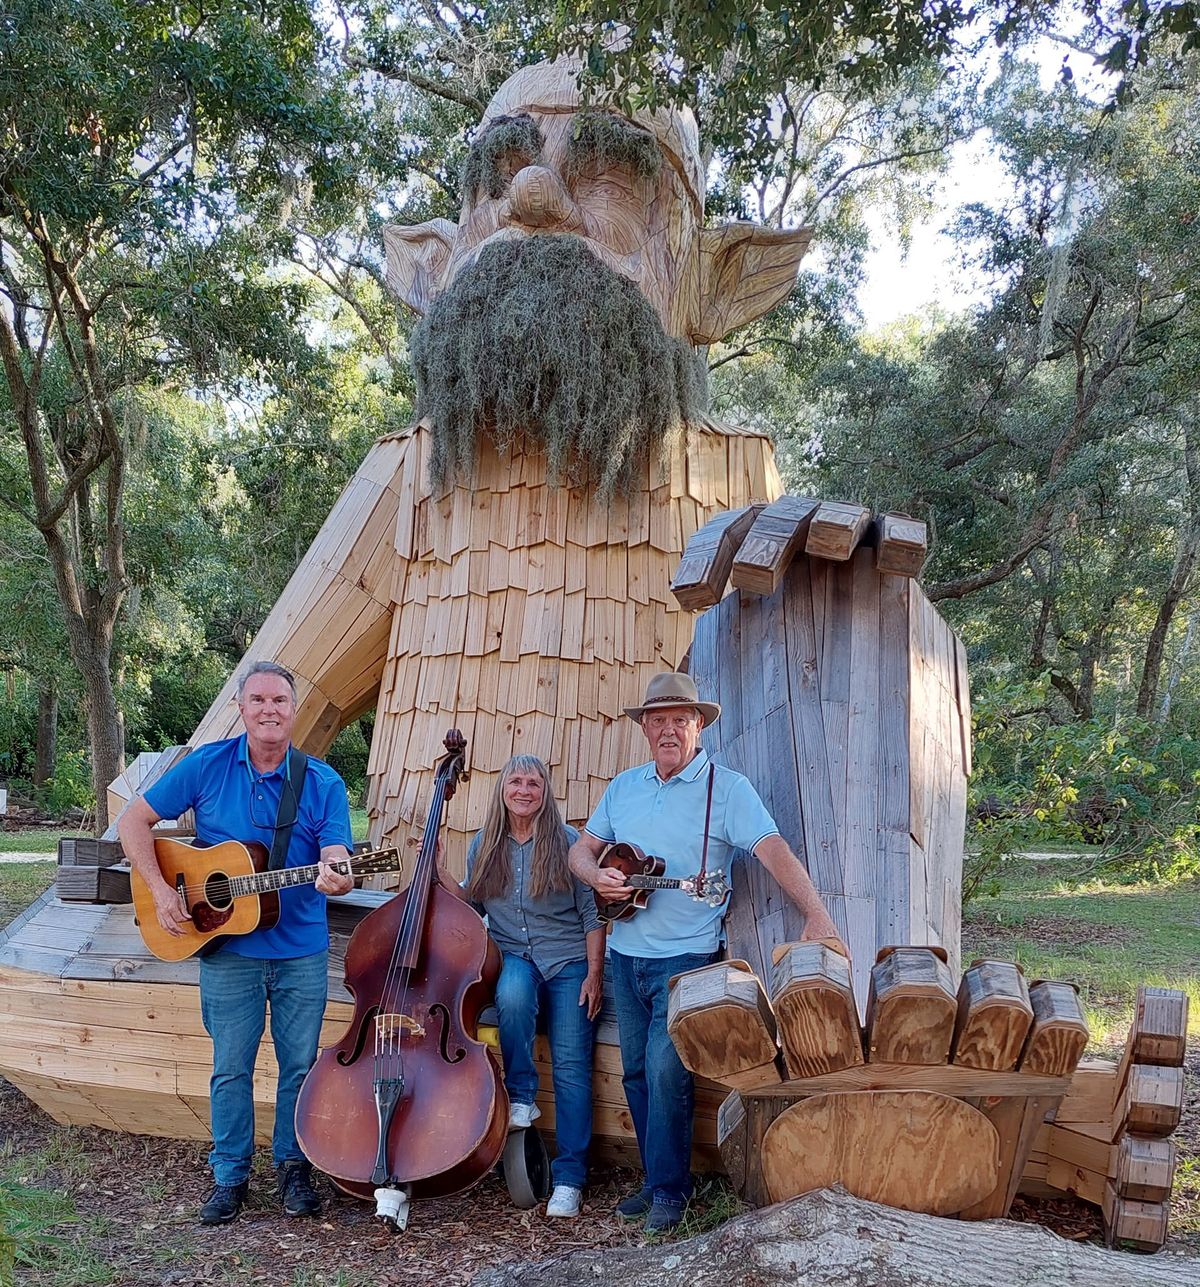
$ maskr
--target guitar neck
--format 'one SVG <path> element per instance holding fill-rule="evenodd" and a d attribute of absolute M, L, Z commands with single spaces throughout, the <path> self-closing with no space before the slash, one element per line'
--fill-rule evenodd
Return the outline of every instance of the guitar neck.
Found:
<path fill-rule="evenodd" d="M 272 892 L 286 888 L 315 883 L 320 874 L 320 867 L 317 863 L 305 866 L 281 868 L 230 878 L 230 890 L 233 897 Z M 354 876 L 354 857 L 336 861 L 327 864 L 332 870 L 342 875 Z M 382 870 L 376 866 L 373 871 Z"/>

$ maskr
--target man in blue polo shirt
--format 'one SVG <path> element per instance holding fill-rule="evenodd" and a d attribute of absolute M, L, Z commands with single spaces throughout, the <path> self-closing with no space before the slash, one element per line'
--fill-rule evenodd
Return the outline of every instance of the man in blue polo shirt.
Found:
<path fill-rule="evenodd" d="M 272 1038 L 279 1068 L 273 1141 L 283 1211 L 290 1215 L 316 1215 L 321 1206 L 294 1129 L 295 1100 L 315 1057 L 327 996 L 328 933 L 325 896 L 347 894 L 354 882 L 327 865 L 348 856 L 352 842 L 346 787 L 337 772 L 320 760 L 307 759 L 285 865 L 321 864 L 317 883 L 280 890 L 280 916 L 275 926 L 231 939 L 199 963 L 202 1018 L 213 1042 L 213 1071 L 210 1088 L 213 1146 L 209 1158 L 216 1183 L 200 1212 L 201 1223 L 220 1224 L 236 1218 L 245 1198 L 254 1145 L 253 1072 L 269 999 Z M 297 702 L 293 675 L 274 662 L 259 661 L 238 680 L 237 701 L 246 730 L 240 737 L 200 746 L 129 806 L 117 824 L 124 851 L 153 893 L 160 926 L 175 936 L 189 915 L 178 893 L 163 879 L 155 858 L 151 828 L 157 821 L 195 810 L 197 839 L 206 846 L 228 840 L 259 841 L 270 851 L 285 789 L 294 798 L 288 755 Z"/>
<path fill-rule="evenodd" d="M 713 765 L 699 743 L 701 729 L 719 717 L 720 705 L 700 700 L 694 681 L 687 674 L 665 673 L 651 678 L 643 705 L 625 710 L 641 726 L 650 747 L 651 761 L 618 775 L 610 784 L 568 856 L 572 871 L 608 901 L 631 894 L 618 871 L 597 866 L 605 846 L 620 839 L 665 860 L 665 877 L 683 879 L 697 876 L 703 859 L 706 873 L 724 873 L 735 850 L 746 850 L 764 864 L 805 918 L 804 939 L 839 936 L 807 873 L 782 837 L 749 780 L 729 768 Z M 724 912 L 681 891 L 657 891 L 638 915 L 612 924 L 609 946 L 624 1073 L 623 1082 L 646 1175 L 644 1187 L 616 1207 L 623 1219 L 642 1219 L 647 1232 L 669 1231 L 679 1223 L 692 1190 L 690 1170 L 694 1082 L 680 1060 L 667 1031 L 668 980 L 675 974 L 711 963 L 718 956 Z"/>

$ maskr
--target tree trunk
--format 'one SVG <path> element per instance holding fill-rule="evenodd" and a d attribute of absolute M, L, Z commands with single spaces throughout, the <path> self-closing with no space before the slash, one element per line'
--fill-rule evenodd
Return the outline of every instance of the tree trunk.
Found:
<path fill-rule="evenodd" d="M 54 774 L 57 755 L 57 735 L 58 693 L 53 681 L 38 684 L 38 710 L 36 740 L 36 756 L 33 780 L 35 785 L 44 786 Z"/>
<path fill-rule="evenodd" d="M 1153 627 L 1148 638 L 1137 702 L 1137 713 L 1140 717 L 1149 718 L 1155 703 L 1167 635 L 1177 607 L 1187 591 L 1200 551 L 1200 530 L 1193 526 L 1186 533 L 1177 554 L 1170 578 Z"/>
<path fill-rule="evenodd" d="M 1185 635 L 1179 651 L 1173 662 L 1157 717 L 1157 723 L 1161 726 L 1165 726 L 1168 720 L 1175 690 L 1182 675 L 1194 641 L 1198 612 L 1194 610 L 1188 615 Z"/>
<path fill-rule="evenodd" d="M 1183 419 L 1184 431 L 1184 464 L 1187 481 L 1188 515 L 1171 573 L 1155 622 L 1148 639 L 1137 703 L 1137 715 L 1149 719 L 1156 699 L 1167 634 L 1176 609 L 1187 591 L 1200 554 L 1200 427 L 1195 416 L 1186 414 Z"/>
<path fill-rule="evenodd" d="M 472 1280 L 474 1287 L 573 1287 L 584 1282 L 610 1287 L 994 1287 L 1001 1283 L 1019 1287 L 1200 1287 L 1200 1264 L 1178 1257 L 1148 1258 L 1069 1242 L 1040 1227 L 1003 1221 L 974 1222 L 951 1220 L 892 1209 L 861 1200 L 839 1190 L 825 1190 L 744 1215 L 711 1232 L 688 1239 L 633 1248 L 583 1250 L 537 1264 L 507 1265 L 485 1269 Z"/>
<path fill-rule="evenodd" d="M 85 683 L 85 706 L 91 754 L 92 781 L 96 799 L 94 831 L 100 837 L 109 825 L 107 788 L 124 770 L 123 722 L 117 704 L 109 667 L 110 659 L 108 650 L 97 649 L 80 667 Z"/>

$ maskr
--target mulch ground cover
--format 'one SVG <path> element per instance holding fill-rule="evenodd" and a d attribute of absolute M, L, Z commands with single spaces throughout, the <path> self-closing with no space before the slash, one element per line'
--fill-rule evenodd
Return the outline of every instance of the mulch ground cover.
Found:
<path fill-rule="evenodd" d="M 582 1247 L 628 1246 L 641 1241 L 641 1230 L 612 1216 L 614 1205 L 639 1185 L 633 1171 L 608 1171 L 594 1177 L 579 1219 L 551 1221 L 542 1210 L 522 1211 L 514 1207 L 500 1175 L 493 1175 L 464 1196 L 414 1204 L 407 1232 L 396 1234 L 374 1218 L 373 1207 L 342 1195 L 322 1180 L 325 1211 L 318 1219 L 288 1219 L 278 1209 L 269 1157 L 259 1151 L 249 1201 L 241 1217 L 230 1225 L 209 1229 L 197 1225 L 196 1214 L 211 1184 L 203 1145 L 87 1128 L 61 1128 L 9 1084 L 0 1079 L 0 1172 L 25 1185 L 66 1192 L 74 1204 L 77 1218 L 50 1230 L 55 1241 L 40 1249 L 37 1266 L 26 1268 L 16 1281 L 31 1287 L 56 1287 L 93 1282 L 117 1287 L 250 1282 L 268 1287 L 360 1287 L 415 1283 L 466 1284 L 484 1265 L 546 1259 Z M 710 1201 L 729 1205 L 730 1195 L 723 1189 L 710 1191 Z"/>

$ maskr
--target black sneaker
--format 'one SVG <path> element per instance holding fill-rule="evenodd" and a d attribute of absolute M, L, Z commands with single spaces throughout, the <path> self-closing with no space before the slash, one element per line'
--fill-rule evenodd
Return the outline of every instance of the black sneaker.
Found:
<path fill-rule="evenodd" d="M 284 1213 L 290 1216 L 318 1215 L 321 1210 L 321 1201 L 312 1183 L 312 1170 L 310 1162 L 299 1160 L 285 1163 L 279 1168 L 279 1192 Z"/>
<path fill-rule="evenodd" d="M 201 1208 L 199 1217 L 202 1224 L 209 1225 L 223 1224 L 234 1220 L 240 1212 L 248 1191 L 248 1182 L 235 1185 L 216 1184 Z"/>
<path fill-rule="evenodd" d="M 639 1220 L 650 1211 L 653 1204 L 653 1190 L 646 1187 L 622 1201 L 615 1209 L 616 1214 L 621 1218 L 627 1220 Z"/>
<path fill-rule="evenodd" d="M 683 1221 L 683 1207 L 677 1204 L 659 1201 L 654 1201 L 648 1212 L 643 1228 L 646 1233 L 664 1233 L 672 1231 Z"/>

